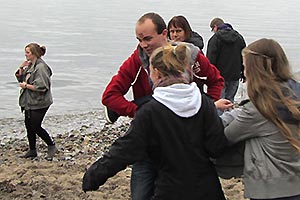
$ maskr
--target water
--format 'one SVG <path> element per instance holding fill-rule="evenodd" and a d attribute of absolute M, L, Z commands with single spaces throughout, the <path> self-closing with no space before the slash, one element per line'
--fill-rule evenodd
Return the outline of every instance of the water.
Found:
<path fill-rule="evenodd" d="M 43 59 L 53 68 L 53 90 L 54 102 L 47 115 L 53 115 L 71 113 L 79 113 L 101 109 L 101 95 L 106 85 L 122 63 L 133 51 L 137 44 L 134 30 L 137 19 L 146 12 L 154 11 L 161 14 L 167 22 L 172 16 L 181 14 L 186 16 L 190 22 L 193 29 L 202 35 L 205 41 L 205 47 L 211 35 L 209 23 L 213 17 L 222 17 L 244 36 L 247 43 L 263 37 L 273 38 L 282 44 L 286 52 L 295 72 L 300 70 L 298 53 L 300 49 L 300 29 L 298 25 L 300 18 L 300 13 L 294 10 L 300 7 L 300 1 L 294 0 L 287 1 L 281 0 L 255 0 L 251 1 L 231 0 L 200 1 L 196 0 L 185 1 L 133 0 L 114 1 L 102 0 L 54 0 L 48 1 L 28 0 L 24 1 L 16 0 L 0 0 L 1 5 L 0 10 L 0 55 L 0 119 L 9 118 L 22 118 L 18 105 L 19 88 L 13 73 L 24 59 L 24 46 L 32 41 L 47 46 L 47 51 Z"/>

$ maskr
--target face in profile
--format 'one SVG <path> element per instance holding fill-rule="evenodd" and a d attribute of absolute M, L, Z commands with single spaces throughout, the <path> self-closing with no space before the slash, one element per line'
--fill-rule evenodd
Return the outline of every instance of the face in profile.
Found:
<path fill-rule="evenodd" d="M 160 73 L 156 67 L 155 69 L 151 63 L 150 65 L 150 77 L 152 81 L 154 84 L 158 81 L 160 77 Z"/>
<path fill-rule="evenodd" d="M 169 30 L 170 39 L 173 41 L 180 42 L 181 42 L 185 41 L 185 32 L 182 28 L 178 27 L 177 28 L 173 26 L 171 26 Z"/>
<path fill-rule="evenodd" d="M 160 34 L 158 34 L 156 28 L 151 19 L 146 19 L 144 22 L 140 23 L 138 22 L 136 26 L 136 38 L 138 39 L 139 43 L 140 46 L 144 49 L 148 56 L 150 56 L 154 50 L 162 46 L 166 43 L 167 39 L 166 41 L 167 30 L 165 30 Z"/>
<path fill-rule="evenodd" d="M 32 53 L 29 47 L 26 47 L 25 50 L 25 56 L 27 61 L 32 61 L 36 58 Z"/>

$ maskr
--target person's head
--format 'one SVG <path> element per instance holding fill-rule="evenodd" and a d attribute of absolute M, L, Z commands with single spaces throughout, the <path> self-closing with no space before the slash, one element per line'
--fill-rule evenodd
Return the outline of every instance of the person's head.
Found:
<path fill-rule="evenodd" d="M 262 38 L 252 43 L 242 50 L 243 62 L 245 69 L 245 74 L 247 82 L 247 91 L 250 99 L 262 115 L 274 123 L 278 127 L 281 129 L 284 136 L 290 136 L 290 130 L 281 119 L 279 114 L 277 113 L 278 107 L 284 107 L 295 116 L 300 116 L 299 106 L 300 102 L 293 98 L 294 92 L 286 86 L 283 83 L 292 78 L 290 67 L 287 57 L 283 49 L 278 42 L 271 39 Z M 297 142 L 291 137 L 287 137 L 293 147 L 300 151 L 299 141 Z"/>
<path fill-rule="evenodd" d="M 243 61 L 245 68 L 245 73 L 249 82 L 260 82 L 261 77 L 265 78 L 261 81 L 265 81 L 267 79 L 271 79 L 277 81 L 286 81 L 291 78 L 291 73 L 289 63 L 286 55 L 280 44 L 273 40 L 264 38 L 256 41 L 250 44 L 242 50 Z"/>
<path fill-rule="evenodd" d="M 192 30 L 188 21 L 184 16 L 174 16 L 169 22 L 167 27 L 168 31 L 168 36 L 171 40 L 176 41 L 180 41 L 182 42 L 192 37 Z"/>
<path fill-rule="evenodd" d="M 188 79 L 186 76 L 186 72 L 189 68 L 191 55 L 190 49 L 184 44 L 180 44 L 176 46 L 166 45 L 155 50 L 150 58 L 150 77 L 156 86 L 160 80 L 165 80 L 172 79 L 172 83 L 174 83 L 174 80 L 183 83 L 188 83 Z"/>
<path fill-rule="evenodd" d="M 148 56 L 150 56 L 154 50 L 166 44 L 167 42 L 167 32 L 166 25 L 162 17 L 159 15 L 155 13 L 146 13 L 137 21 L 136 28 L 136 37 L 139 41 L 139 45 L 144 49 Z"/>
<path fill-rule="evenodd" d="M 210 23 L 210 27 L 212 32 L 217 32 L 218 28 L 219 25 L 224 24 L 224 23 L 223 19 L 217 17 L 217 18 L 212 19 Z"/>
<path fill-rule="evenodd" d="M 27 60 L 33 61 L 42 56 L 45 55 L 46 51 L 46 47 L 44 46 L 40 46 L 39 44 L 35 43 L 31 43 L 25 46 L 25 56 Z"/>

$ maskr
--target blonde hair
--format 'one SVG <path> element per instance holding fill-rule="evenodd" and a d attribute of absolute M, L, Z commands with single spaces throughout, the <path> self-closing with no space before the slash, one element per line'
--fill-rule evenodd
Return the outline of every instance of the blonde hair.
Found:
<path fill-rule="evenodd" d="M 285 82 L 292 78 L 292 77 L 288 60 L 281 46 L 275 41 L 271 39 L 267 39 L 263 38 L 252 43 L 247 47 L 243 49 L 242 54 L 244 58 L 244 62 L 247 81 L 248 96 L 261 114 L 276 125 L 280 129 L 282 133 L 296 150 L 300 153 L 300 127 L 299 123 L 300 109 L 300 102 L 295 94 L 288 86 Z M 298 119 L 297 123 L 299 127 L 294 134 L 289 127 L 280 117 L 278 113 L 278 108 L 284 106 L 292 114 L 294 118 Z"/>
<path fill-rule="evenodd" d="M 150 61 L 152 66 L 160 71 L 163 77 L 170 76 L 179 77 L 183 77 L 188 69 L 190 68 L 190 63 L 191 55 L 190 50 L 187 45 L 183 44 L 180 44 L 176 46 L 173 46 L 169 44 L 168 45 L 161 47 L 158 48 L 152 53 Z"/>

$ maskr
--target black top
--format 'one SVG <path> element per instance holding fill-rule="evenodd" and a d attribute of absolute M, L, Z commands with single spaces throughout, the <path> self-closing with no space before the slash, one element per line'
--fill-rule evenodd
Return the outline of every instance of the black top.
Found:
<path fill-rule="evenodd" d="M 104 184 L 106 180 L 135 162 L 150 158 L 158 171 L 158 176 L 155 182 L 155 190 L 153 199 L 182 199 L 221 200 L 225 199 L 217 174 L 210 158 L 219 156 L 223 151 L 227 144 L 227 140 L 224 134 L 224 129 L 221 121 L 217 114 L 214 103 L 206 96 L 202 94 L 202 104 L 198 113 L 190 118 L 183 118 L 179 116 L 162 104 L 154 99 L 145 104 L 138 111 L 135 118 L 126 134 L 115 142 L 107 153 L 90 167 L 84 176 L 83 181 L 83 190 L 97 190 L 100 185 Z"/>

